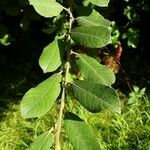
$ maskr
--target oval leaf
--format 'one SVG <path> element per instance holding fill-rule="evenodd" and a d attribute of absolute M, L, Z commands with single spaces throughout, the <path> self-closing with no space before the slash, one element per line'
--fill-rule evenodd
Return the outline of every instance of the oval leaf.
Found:
<path fill-rule="evenodd" d="M 29 90 L 24 96 L 22 100 L 20 105 L 21 109 L 21 113 L 22 117 L 27 118 L 35 117 L 39 117 L 43 115 L 48 112 L 51 107 L 54 103 L 58 96 L 60 92 L 60 88 L 61 74 L 56 74 L 52 76 L 38 85 L 38 86 Z"/>
<path fill-rule="evenodd" d="M 96 5 L 101 7 L 105 7 L 109 5 L 108 4 L 110 0 L 87 0 L 90 2 Z"/>
<path fill-rule="evenodd" d="M 46 132 L 42 134 L 33 142 L 32 146 L 31 144 L 31 149 L 29 150 L 50 150 L 50 146 L 51 148 L 54 141 L 54 138 L 52 134 L 50 132 Z"/>
<path fill-rule="evenodd" d="M 107 86 L 100 84 L 95 83 L 90 81 L 77 81 L 73 83 L 72 84 L 72 91 L 75 97 L 80 103 L 82 105 L 88 110 L 92 112 L 99 112 L 104 109 L 108 109 L 113 110 L 120 113 L 120 109 L 118 96 L 117 95 L 114 89 L 111 88 Z"/>
<path fill-rule="evenodd" d="M 61 64 L 62 63 L 61 60 L 61 52 L 62 54 L 59 44 L 60 42 L 59 41 L 55 39 L 54 41 L 44 48 L 44 49 L 41 55 L 39 60 L 39 64 L 42 69 L 44 73 L 51 72 L 55 71 Z"/>
<path fill-rule="evenodd" d="M 110 86 L 112 84 L 115 82 L 115 76 L 113 72 L 109 68 L 104 65 L 102 65 L 93 58 L 88 56 L 84 54 L 79 54 L 79 59 L 77 60 L 76 61 L 78 67 L 82 76 L 87 80 L 94 81 L 97 83 L 98 83 Z"/>
<path fill-rule="evenodd" d="M 97 138 L 93 132 L 87 124 L 77 116 L 75 114 L 69 113 L 69 118 L 72 118 L 70 119 L 66 118 L 64 122 L 64 127 L 67 134 L 71 142 L 72 143 L 75 150 L 100 150 L 100 146 L 98 142 Z"/>
<path fill-rule="evenodd" d="M 58 16 L 63 9 L 63 7 L 58 3 L 54 0 L 29 0 L 31 5 L 33 5 L 34 9 L 35 7 L 36 12 L 38 12 L 41 16 L 48 17 Z"/>
<path fill-rule="evenodd" d="M 89 16 L 82 16 L 77 18 L 78 24 L 84 26 L 98 26 L 109 27 L 111 23 L 110 22 L 110 21 L 104 18 L 104 17 L 94 10 L 93 11 Z"/>
<path fill-rule="evenodd" d="M 82 27 L 78 27 L 72 30 L 71 34 L 71 38 L 73 39 L 76 44 L 78 44 L 82 45 L 86 47 L 95 48 L 100 48 L 107 45 L 107 44 L 111 43 L 111 33 L 109 29 L 101 26 L 80 26 Z"/>

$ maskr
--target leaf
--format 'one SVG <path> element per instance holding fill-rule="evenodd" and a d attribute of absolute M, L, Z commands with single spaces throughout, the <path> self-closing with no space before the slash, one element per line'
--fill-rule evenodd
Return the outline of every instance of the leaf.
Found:
<path fill-rule="evenodd" d="M 96 5 L 101 7 L 105 7 L 109 5 L 108 4 L 110 0 L 87 0 L 90 2 Z"/>
<path fill-rule="evenodd" d="M 59 3 L 54 0 L 29 0 L 31 5 L 33 5 L 33 6 L 35 9 L 41 16 L 48 17 L 58 16 L 63 9 L 63 8 Z"/>
<path fill-rule="evenodd" d="M 98 26 L 109 27 L 111 23 L 110 21 L 104 18 L 104 17 L 94 10 L 93 11 L 89 16 L 82 16 L 77 18 L 78 24 L 84 26 Z"/>
<path fill-rule="evenodd" d="M 43 28 L 42 30 L 44 33 L 51 34 L 55 32 L 56 31 L 56 27 L 52 26 L 51 26 L 47 28 Z"/>
<path fill-rule="evenodd" d="M 98 142 L 97 138 L 93 132 L 87 124 L 77 116 L 75 114 L 70 113 L 66 115 L 69 115 L 69 118 L 66 118 L 64 122 L 64 127 L 67 134 L 69 138 L 72 143 L 75 150 L 100 150 L 100 146 Z"/>
<path fill-rule="evenodd" d="M 7 46 L 11 44 L 11 37 L 6 26 L 4 24 L 0 24 L 0 44 L 5 45 L 3 46 Z"/>
<path fill-rule="evenodd" d="M 84 80 L 86 81 L 77 81 L 72 83 L 72 91 L 75 97 L 80 103 L 83 106 L 88 110 L 91 112 L 99 112 L 104 109 L 108 109 L 113 110 L 120 113 L 120 109 L 118 97 L 115 91 L 115 90 L 110 87 L 100 84 L 94 82 L 88 81 Z"/>
<path fill-rule="evenodd" d="M 51 107 L 54 103 L 58 96 L 60 92 L 60 87 L 61 75 L 62 74 L 59 73 L 55 74 L 46 80 L 41 83 L 36 87 L 29 90 L 24 96 L 22 100 L 20 105 L 21 109 L 21 113 L 22 117 L 27 118 L 35 117 L 39 117 L 43 115 L 49 111 Z"/>
<path fill-rule="evenodd" d="M 50 150 L 50 147 L 52 147 L 52 143 L 54 142 L 54 138 L 52 134 L 50 132 L 46 132 L 42 134 L 32 143 L 31 148 L 30 150 Z"/>
<path fill-rule="evenodd" d="M 55 39 L 54 41 L 44 48 L 44 49 L 41 55 L 39 60 L 39 64 L 42 69 L 44 73 L 51 72 L 55 71 L 61 64 L 62 63 L 61 60 L 61 55 L 63 50 L 60 45 L 61 43 L 59 39 L 59 41 Z"/>
<path fill-rule="evenodd" d="M 112 84 L 115 82 L 115 76 L 113 72 L 108 68 L 104 65 L 102 65 L 93 58 L 88 56 L 84 54 L 79 54 L 79 59 L 77 60 L 76 61 L 78 67 L 82 76 L 87 80 L 94 81 L 94 82 L 110 86 Z"/>
<path fill-rule="evenodd" d="M 78 44 L 88 47 L 93 48 L 100 48 L 107 45 L 107 44 L 111 43 L 111 33 L 109 29 L 101 26 L 80 26 L 82 27 L 78 27 L 72 30 L 71 35 L 71 37 L 77 45 Z"/>

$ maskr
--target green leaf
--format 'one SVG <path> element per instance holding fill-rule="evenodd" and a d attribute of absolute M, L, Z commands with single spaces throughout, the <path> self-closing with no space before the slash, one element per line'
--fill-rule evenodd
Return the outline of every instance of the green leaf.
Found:
<path fill-rule="evenodd" d="M 108 4 L 110 0 L 87 0 L 90 2 L 96 5 L 101 7 L 105 7 L 109 5 Z"/>
<path fill-rule="evenodd" d="M 111 33 L 109 29 L 101 26 L 80 26 L 82 27 L 78 27 L 72 30 L 71 35 L 71 37 L 76 44 L 79 44 L 87 47 L 94 48 L 100 48 L 107 45 L 107 44 L 111 43 Z"/>
<path fill-rule="evenodd" d="M 112 84 L 115 82 L 115 76 L 113 72 L 108 68 L 104 65 L 102 65 L 98 62 L 97 61 L 97 60 L 84 54 L 79 54 L 79 59 L 77 60 L 76 61 L 78 67 L 80 71 L 80 72 L 84 79 L 96 82 L 97 83 L 98 83 L 110 86 Z"/>
<path fill-rule="evenodd" d="M 89 16 L 82 16 L 77 18 L 78 24 L 84 26 L 98 26 L 109 27 L 111 23 L 110 21 L 104 18 L 104 17 L 94 10 L 93 11 Z"/>
<path fill-rule="evenodd" d="M 56 40 L 56 38 L 54 41 L 44 48 L 44 49 L 40 57 L 39 62 L 40 67 L 42 68 L 44 73 L 51 72 L 55 71 L 61 64 L 62 63 L 61 60 L 61 55 L 63 50 L 60 44 L 61 44 L 60 40 Z"/>
<path fill-rule="evenodd" d="M 64 122 L 64 127 L 67 134 L 69 138 L 72 143 L 75 150 L 100 150 L 100 146 L 98 142 L 97 138 L 93 132 L 87 124 L 77 116 L 75 114 L 69 113 L 69 118 L 66 118 Z"/>
<path fill-rule="evenodd" d="M 33 6 L 35 9 L 41 16 L 48 17 L 58 16 L 63 9 L 63 8 L 59 3 L 54 0 L 29 0 L 31 5 L 33 5 Z"/>
<path fill-rule="evenodd" d="M 46 132 L 42 134 L 32 143 L 31 148 L 30 150 L 50 150 L 50 146 L 51 148 L 54 141 L 54 138 L 52 134 L 50 132 Z"/>
<path fill-rule="evenodd" d="M 7 46 L 11 44 L 10 37 L 10 35 L 9 35 L 7 27 L 3 24 L 0 24 L 0 44 L 3 44 L 1 45 Z"/>
<path fill-rule="evenodd" d="M 56 27 L 52 26 L 48 28 L 43 28 L 42 30 L 44 33 L 51 34 L 55 32 L 56 31 Z"/>
<path fill-rule="evenodd" d="M 29 90 L 24 96 L 22 100 L 20 105 L 21 109 L 21 113 L 22 117 L 27 118 L 35 117 L 39 117 L 43 115 L 49 111 L 51 107 L 54 103 L 58 96 L 60 92 L 60 87 L 61 75 L 62 74 L 59 73 L 55 74 L 46 80 L 41 83 L 36 87 Z"/>
<path fill-rule="evenodd" d="M 72 91 L 75 97 L 80 103 L 83 106 L 88 110 L 91 112 L 99 112 L 104 109 L 108 109 L 113 110 L 120 113 L 120 109 L 118 97 L 115 91 L 115 90 L 110 87 L 100 84 L 94 82 L 88 81 L 84 80 L 86 81 L 77 81 L 72 83 Z"/>

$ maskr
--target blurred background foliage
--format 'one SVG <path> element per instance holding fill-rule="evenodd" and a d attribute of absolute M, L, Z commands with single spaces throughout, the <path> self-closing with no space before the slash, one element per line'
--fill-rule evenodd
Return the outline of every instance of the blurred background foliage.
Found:
<path fill-rule="evenodd" d="M 1 123 L 0 132 L 3 142 L 0 143 L 5 145 L 5 149 L 18 149 L 18 144 L 27 148 L 27 144 L 33 141 L 32 136 L 37 136 L 36 130 L 30 126 L 35 126 L 40 129 L 38 132 L 45 130 L 44 121 L 47 124 L 52 124 L 45 120 L 46 121 L 41 120 L 39 124 L 35 125 L 33 121 L 25 122 L 20 118 L 18 102 L 27 90 L 46 78 L 47 74 L 44 75 L 38 64 L 38 60 L 43 48 L 50 42 L 52 41 L 55 36 L 55 31 L 62 27 L 52 25 L 52 20 L 50 17 L 49 19 L 42 17 L 36 13 L 32 6 L 29 4 L 28 0 L 16 0 L 12 2 L 12 0 L 0 0 L 0 109 L 1 117 L 0 115 Z M 147 95 L 149 95 L 150 90 L 150 63 L 149 59 L 150 33 L 150 24 L 148 20 L 150 12 L 149 0 L 110 0 L 109 7 L 107 8 L 94 8 L 97 10 L 112 22 L 111 28 L 112 32 L 112 39 L 113 43 L 107 47 L 110 53 L 114 53 L 116 44 L 121 43 L 123 50 L 120 62 L 121 65 L 120 70 L 117 75 L 117 80 L 115 86 L 116 90 L 121 91 L 120 97 L 126 101 L 127 99 L 136 106 L 122 116 L 115 115 L 111 116 L 111 120 L 105 119 L 106 114 L 99 114 L 99 118 L 103 117 L 98 122 L 94 121 L 92 126 L 99 126 L 94 128 L 102 133 L 101 137 L 102 147 L 110 149 L 132 149 L 138 143 L 139 147 L 134 149 L 143 149 L 142 148 L 143 141 L 145 136 L 150 139 L 150 135 L 146 135 L 149 132 L 149 114 L 146 113 L 150 105 L 147 103 L 142 107 L 137 101 L 144 95 L 146 90 Z M 12 140 L 12 145 L 16 145 L 16 148 L 8 144 L 7 141 L 8 140 L 10 135 Z M 20 139 L 18 143 L 13 143 L 13 138 L 18 138 Z M 145 140 L 147 146 L 142 150 L 147 150 L 148 141 Z M 121 134 L 123 134 L 122 138 L 116 138 Z M 63 18 L 53 21 L 57 21 L 63 21 Z M 133 90 L 132 93 L 129 88 L 129 84 Z M 136 117 L 140 118 L 136 123 Z M 134 126 L 130 125 L 133 120 Z M 148 120 L 146 123 L 140 121 Z M 104 133 L 108 131 L 107 137 Z M 15 131 L 17 127 L 19 131 Z M 135 84 L 137 87 L 133 88 Z M 92 116 L 88 114 L 87 117 Z M 12 133 L 12 136 L 9 134 L 8 133 Z M 134 111 L 136 114 L 132 114 Z M 134 144 L 134 138 L 136 142 Z M 18 126 L 18 121 L 19 123 L 19 129 Z M 119 148 L 117 146 L 120 144 Z"/>

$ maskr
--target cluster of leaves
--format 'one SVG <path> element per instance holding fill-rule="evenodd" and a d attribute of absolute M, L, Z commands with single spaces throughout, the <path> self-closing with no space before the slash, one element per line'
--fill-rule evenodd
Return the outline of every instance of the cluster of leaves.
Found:
<path fill-rule="evenodd" d="M 138 45 L 140 41 L 140 36 L 139 24 L 141 20 L 141 17 L 139 12 L 144 11 L 149 11 L 149 7 L 146 0 L 141 1 L 137 1 L 136 5 L 134 2 L 133 2 L 129 0 L 124 0 L 122 3 L 122 12 L 120 11 L 118 15 L 121 15 L 122 13 L 123 23 L 120 23 L 121 19 L 117 21 L 112 23 L 112 33 L 113 43 L 117 43 L 119 41 L 125 41 L 127 43 L 128 47 L 135 48 L 133 49 L 137 48 Z M 120 1 L 116 2 L 119 3 Z"/>
<path fill-rule="evenodd" d="M 119 100 L 115 90 L 111 86 L 115 81 L 115 76 L 111 70 L 105 66 L 100 64 L 97 60 L 85 54 L 81 54 L 72 50 L 75 45 L 81 45 L 90 48 L 100 48 L 105 46 L 111 42 L 110 22 L 96 11 L 93 6 L 95 5 L 103 7 L 108 5 L 109 0 L 105 0 L 101 1 L 97 0 L 87 0 L 83 2 L 74 1 L 58 2 L 54 0 L 45 0 L 41 1 L 33 0 L 28 1 L 40 15 L 47 18 L 51 18 L 53 20 L 49 26 L 50 30 L 46 30 L 51 32 L 56 31 L 57 33 L 55 39 L 48 45 L 44 49 L 39 59 L 39 64 L 45 74 L 53 71 L 53 75 L 35 87 L 29 90 L 24 96 L 20 104 L 22 117 L 27 118 L 40 117 L 44 115 L 49 111 L 56 101 L 60 104 L 60 109 L 58 119 L 55 125 L 56 129 L 54 131 L 57 133 L 53 133 L 53 128 L 40 135 L 31 146 L 31 150 L 38 149 L 48 149 L 53 146 L 54 137 L 56 138 L 55 143 L 55 149 L 60 149 L 60 143 L 59 138 L 61 127 L 62 114 L 64 110 L 64 106 L 67 102 L 65 97 L 69 94 L 79 101 L 80 104 L 90 112 L 100 112 L 101 110 L 108 109 L 120 112 Z M 101 148 L 96 137 L 87 124 L 78 116 L 70 112 L 64 112 L 64 122 L 65 130 L 75 149 L 79 150 L 82 149 L 88 149 L 97 150 Z M 71 70 L 74 70 L 74 62 L 82 77 L 73 76 Z M 77 6 L 80 6 L 80 11 L 81 15 L 77 15 Z M 85 9 L 91 12 L 84 11 L 84 15 L 82 15 L 81 10 Z M 60 28 L 55 28 L 59 25 Z"/>
<path fill-rule="evenodd" d="M 123 0 L 125 1 L 120 0 L 112 1 L 112 9 L 114 10 L 114 14 L 112 17 L 113 21 L 114 19 L 115 21 L 112 26 L 113 31 L 112 29 L 113 42 L 115 43 L 119 41 L 122 43 L 123 49 L 123 55 L 121 63 L 123 68 L 124 68 L 125 72 L 128 72 L 128 77 L 132 80 L 134 80 L 134 84 L 141 86 L 139 87 L 149 87 L 149 78 L 147 78 L 149 73 L 147 70 L 148 70 L 149 63 L 148 58 L 148 53 L 149 41 L 147 37 L 148 37 L 149 31 L 149 23 L 146 21 L 148 17 L 150 9 L 150 7 L 148 4 L 148 0 L 137 0 L 135 4 L 135 2 L 130 0 Z M 122 84 L 123 82 L 119 85 L 120 89 L 125 87 Z M 142 66 L 141 68 L 139 67 Z M 145 66 L 144 68 L 142 67 Z"/>
<path fill-rule="evenodd" d="M 134 27 L 127 27 L 126 32 L 122 33 L 121 32 L 119 29 L 119 28 L 116 23 L 116 22 L 113 21 L 112 24 L 112 39 L 114 44 L 118 43 L 123 40 L 126 40 L 127 41 L 127 45 L 130 47 L 134 48 L 138 48 L 137 47 L 139 43 L 139 29 Z"/>

